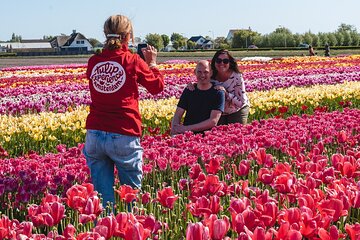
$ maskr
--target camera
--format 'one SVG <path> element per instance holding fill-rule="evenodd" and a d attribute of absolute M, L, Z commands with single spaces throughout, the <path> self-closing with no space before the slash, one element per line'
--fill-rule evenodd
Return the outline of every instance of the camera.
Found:
<path fill-rule="evenodd" d="M 144 61 L 145 59 L 144 55 L 142 51 L 143 48 L 147 48 L 148 44 L 144 43 L 140 43 L 139 45 L 138 43 L 137 49 L 137 53 Z"/>

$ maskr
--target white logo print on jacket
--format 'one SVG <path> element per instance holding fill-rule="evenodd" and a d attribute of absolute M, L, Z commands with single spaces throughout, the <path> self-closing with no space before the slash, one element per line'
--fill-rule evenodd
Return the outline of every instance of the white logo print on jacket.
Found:
<path fill-rule="evenodd" d="M 107 61 L 105 62 L 101 62 L 96 64 L 93 68 L 90 77 L 93 83 L 93 85 L 96 91 L 103 93 L 113 93 L 120 89 L 122 87 L 126 80 L 126 74 L 123 67 L 117 62 L 111 61 Z"/>

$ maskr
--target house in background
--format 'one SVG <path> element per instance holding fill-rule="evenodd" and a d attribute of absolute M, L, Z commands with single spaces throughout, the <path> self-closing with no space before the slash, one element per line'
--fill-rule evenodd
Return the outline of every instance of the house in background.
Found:
<path fill-rule="evenodd" d="M 207 39 L 203 44 L 202 47 L 202 49 L 214 49 L 214 45 L 213 41 Z"/>
<path fill-rule="evenodd" d="M 69 36 L 62 35 L 54 37 L 54 38 L 50 40 L 50 43 L 52 47 L 58 51 L 71 54 L 74 53 L 79 54 L 83 53 L 87 53 L 93 51 L 93 48 L 89 41 L 83 34 L 76 32 L 76 30 L 73 30 L 73 33 Z"/>
<path fill-rule="evenodd" d="M 1 45 L 1 42 L 0 45 L 0 53 L 4 53 L 7 52 L 7 47 Z"/>
<path fill-rule="evenodd" d="M 172 41 L 170 40 L 167 46 L 164 47 L 163 51 L 168 52 L 175 51 L 176 50 L 173 46 Z"/>
<path fill-rule="evenodd" d="M 56 55 L 79 54 L 85 54 L 93 52 L 93 47 L 89 41 L 84 35 L 73 30 L 73 32 L 70 36 L 62 35 L 54 37 L 50 40 L 42 39 L 32 39 L 26 40 L 24 39 L 19 42 L 0 42 L 1 51 L 4 51 L 4 47 L 6 52 L 12 52 L 18 55 L 26 56 L 47 55 Z"/>
<path fill-rule="evenodd" d="M 19 42 L 4 42 L 0 43 L 0 46 L 7 49 L 5 50 L 8 52 L 14 52 L 33 51 L 47 49 L 44 51 L 48 50 L 52 51 L 52 48 L 48 40 L 36 39 L 30 39 L 28 40 L 22 40 Z"/>
<path fill-rule="evenodd" d="M 194 36 L 190 38 L 187 42 L 191 41 L 195 43 L 195 49 L 201 49 L 203 48 L 203 44 L 207 41 L 207 39 L 201 36 Z"/>
<path fill-rule="evenodd" d="M 252 31 L 251 30 L 250 26 L 248 29 L 230 29 L 227 35 L 226 40 L 228 43 L 231 43 L 235 32 L 244 30 L 248 31 Z"/>

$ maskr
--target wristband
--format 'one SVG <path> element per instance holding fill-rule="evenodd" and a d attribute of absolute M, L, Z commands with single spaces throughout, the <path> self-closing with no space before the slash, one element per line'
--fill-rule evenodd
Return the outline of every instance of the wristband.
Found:
<path fill-rule="evenodd" d="M 157 64 L 155 63 L 150 63 L 149 66 L 149 68 L 153 68 L 157 67 Z"/>

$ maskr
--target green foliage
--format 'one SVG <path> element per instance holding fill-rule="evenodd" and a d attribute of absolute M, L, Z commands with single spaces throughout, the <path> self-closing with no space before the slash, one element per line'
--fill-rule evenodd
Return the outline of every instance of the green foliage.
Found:
<path fill-rule="evenodd" d="M 171 37 L 170 38 L 172 42 L 176 41 L 180 41 L 185 38 L 185 37 L 178 33 L 172 33 Z"/>
<path fill-rule="evenodd" d="M 169 36 L 165 35 L 167 34 L 162 34 L 161 36 L 162 38 L 164 47 L 165 47 L 169 44 L 170 40 Z"/>
<path fill-rule="evenodd" d="M 14 33 L 13 32 L 11 39 L 10 38 L 9 42 L 20 42 L 22 39 L 21 35 L 17 35 Z"/>
<path fill-rule="evenodd" d="M 195 49 L 196 43 L 190 40 L 187 42 L 188 49 Z"/>
<path fill-rule="evenodd" d="M 96 39 L 94 38 L 90 38 L 88 39 L 90 43 L 93 47 L 101 47 L 102 45 L 102 43 Z"/>
<path fill-rule="evenodd" d="M 154 46 L 157 50 L 160 50 L 164 48 L 164 45 L 162 36 L 158 34 L 147 34 L 145 38 L 147 43 L 150 45 Z"/>
<path fill-rule="evenodd" d="M 257 41 L 259 41 L 258 37 L 259 39 L 260 34 L 250 29 L 243 29 L 245 30 L 240 30 L 235 32 L 232 40 L 231 47 L 236 48 L 246 48 L 250 45 L 254 43 L 255 39 Z"/>

